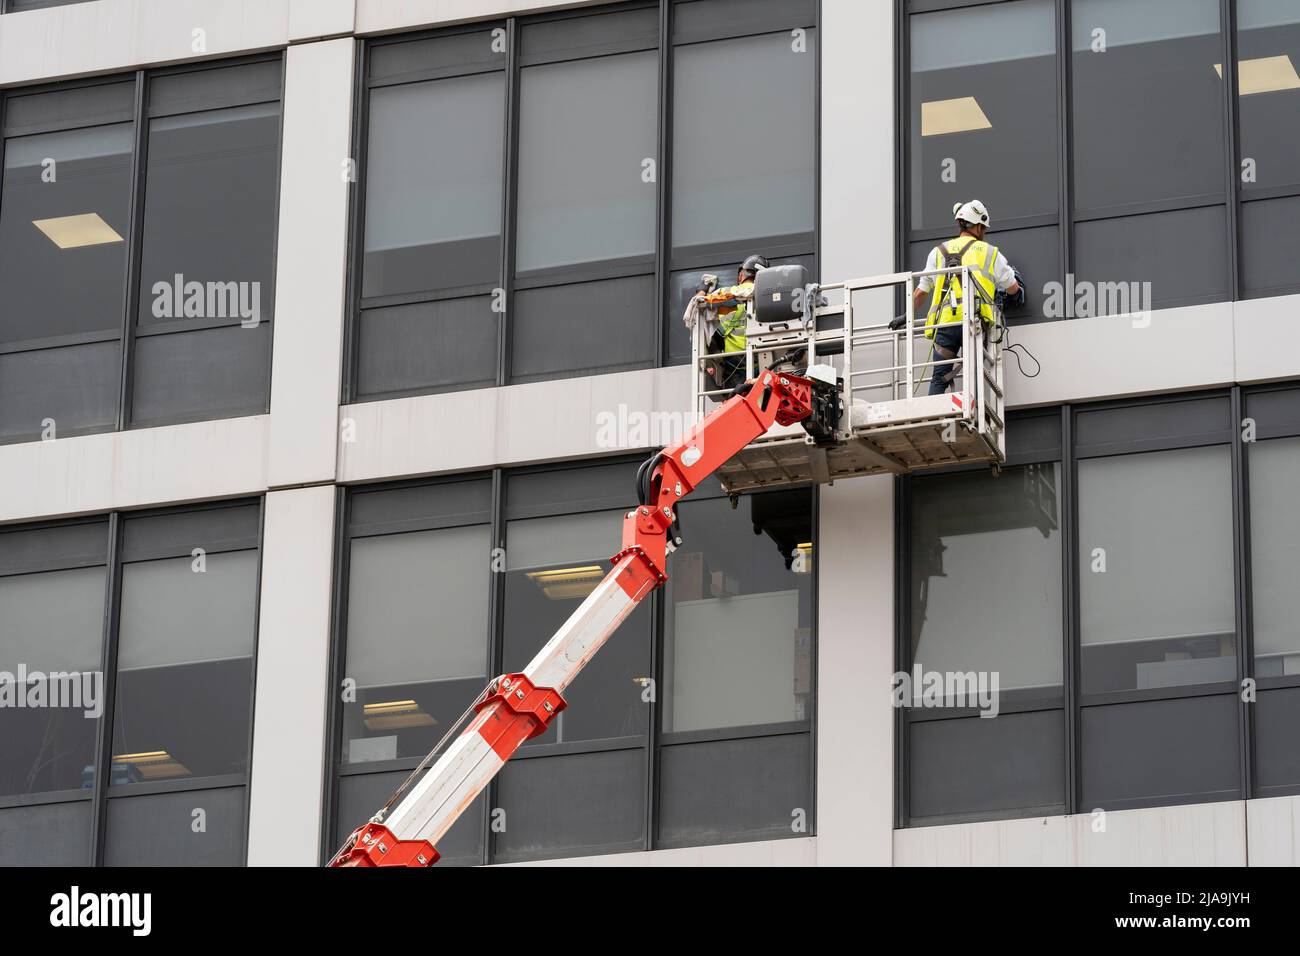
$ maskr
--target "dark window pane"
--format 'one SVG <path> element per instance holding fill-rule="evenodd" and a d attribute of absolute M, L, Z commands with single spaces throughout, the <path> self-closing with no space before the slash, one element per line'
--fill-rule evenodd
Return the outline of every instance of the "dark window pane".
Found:
<path fill-rule="evenodd" d="M 85 772 L 93 763 L 95 741 L 104 704 L 101 665 L 105 592 L 105 567 L 95 566 L 0 577 L 0 680 L 6 700 L 0 711 L 0 796 L 82 788 Z M 16 706 L 20 694 L 25 707 Z"/>
<path fill-rule="evenodd" d="M 606 464 L 593 463 L 577 468 L 563 468 L 511 474 L 507 484 L 505 513 L 508 519 L 535 517 L 564 512 L 625 508 L 635 499 L 635 477 L 640 462 L 630 463 L 625 461 Z"/>
<path fill-rule="evenodd" d="M 90 800 L 0 809 L 0 866 L 88 866 L 90 862 Z"/>
<path fill-rule="evenodd" d="M 137 425 L 208 418 L 258 414 L 267 411 L 269 397 L 271 325 L 264 322 L 254 327 L 233 325 L 198 331 L 141 336 L 135 340 L 132 421 Z"/>
<path fill-rule="evenodd" d="M 420 40 L 374 44 L 369 51 L 369 73 L 372 80 L 399 81 L 410 78 L 429 70 L 462 70 L 469 71 L 485 68 L 504 67 L 507 57 L 503 46 L 491 30 L 478 30 L 471 32 L 437 36 Z"/>
<path fill-rule="evenodd" d="M 651 367 L 655 362 L 654 281 L 651 275 L 517 291 L 512 316 L 511 347 L 511 382 L 517 383 Z"/>
<path fill-rule="evenodd" d="M 1234 694 L 1083 707 L 1080 727 L 1082 807 L 1116 809 L 1139 806 L 1183 804 L 1208 800 L 1240 798 L 1238 700 Z"/>
<path fill-rule="evenodd" d="M 5 289 L 5 307 L 0 314 L 0 342 L 9 343 L 96 332 L 117 332 L 121 325 L 129 219 L 132 128 L 129 123 L 11 138 L 4 143 L 3 191 L 0 195 L 0 288 Z"/>
<path fill-rule="evenodd" d="M 639 43 L 655 45 L 658 37 L 658 12 L 653 6 L 602 12 L 593 16 L 566 17 L 525 23 L 520 32 L 522 61 L 526 64 L 542 58 L 557 59 L 597 55 L 608 51 L 609 45 Z"/>
<path fill-rule="evenodd" d="M 1060 698 L 1062 675 L 1062 584 L 1058 465 L 1046 464 L 1006 469 L 998 479 L 984 471 L 913 480 L 911 546 L 912 664 L 937 672 L 998 672 L 1000 691 L 1023 691 L 1036 697 Z M 989 595 L 1022 594 L 1016 601 L 990 601 Z"/>
<path fill-rule="evenodd" d="M 669 280 L 667 314 L 665 322 L 668 354 L 668 364 L 684 364 L 690 362 L 691 350 L 691 332 L 682 321 L 687 305 L 699 287 L 702 276 L 706 273 L 716 275 L 722 284 L 734 283 L 739 263 L 724 263 L 719 265 L 671 273 Z M 772 257 L 772 266 L 790 264 L 803 265 L 809 272 L 810 281 L 815 280 L 814 256 Z"/>
<path fill-rule="evenodd" d="M 367 822 L 409 775 L 406 771 L 392 773 L 354 774 L 340 776 L 338 787 L 338 802 L 334 845 L 326 848 L 329 853 L 336 851 L 357 827 Z M 441 854 L 437 866 L 481 865 L 485 797 L 479 797 L 467 808 L 434 848 Z"/>
<path fill-rule="evenodd" d="M 53 422 L 54 438 L 110 429 L 116 424 L 121 362 L 120 341 L 115 341 L 32 351 L 0 354 L 0 440 L 33 439 L 47 435 L 48 420 Z"/>
<path fill-rule="evenodd" d="M 675 39 L 681 41 L 697 39 L 699 35 L 736 30 L 738 23 L 751 30 L 772 30 L 812 24 L 816 17 L 816 0 L 690 0 L 675 4 L 673 23 Z"/>
<path fill-rule="evenodd" d="M 1257 678 L 1300 674 L 1300 628 L 1297 624 L 1294 603 L 1297 569 L 1300 565 L 1300 502 L 1296 496 L 1296 479 L 1300 472 L 1300 438 L 1284 438 L 1249 444 L 1250 516 L 1252 564 L 1251 568 L 1255 669 Z"/>
<path fill-rule="evenodd" d="M 522 670 L 597 585 L 610 567 L 609 557 L 619 548 L 624 510 L 509 521 L 507 528 L 504 627 L 504 648 L 506 671 Z M 651 674 L 651 617 L 648 603 L 636 608 L 612 638 L 564 692 L 569 708 L 559 713 L 546 733 L 528 745 L 645 735 L 649 705 L 642 698 L 643 686 L 637 679 Z"/>
<path fill-rule="evenodd" d="M 105 855 L 106 866 L 240 866 L 245 860 L 246 791 L 244 786 L 113 798 L 108 803 Z"/>
<path fill-rule="evenodd" d="M 1232 488 L 1229 447 L 1209 446 L 1084 460 L 1078 463 L 1079 557 L 1082 647 L 1082 689 L 1085 694 L 1231 681 L 1237 676 L 1233 589 Z"/>
<path fill-rule="evenodd" d="M 1152 307 L 1163 308 L 1225 300 L 1228 296 L 1226 217 L 1224 207 L 1216 205 L 1141 216 L 1079 222 L 1075 225 L 1075 282 L 1087 281 L 1093 289 L 1093 303 L 1088 305 L 1081 286 L 1076 284 L 1073 300 L 1064 303 L 1078 317 L 1139 311 L 1132 303 L 1146 299 L 1148 288 Z M 1185 262 L 1198 262 L 1197 269 L 1186 269 Z M 1176 246 L 1180 251 L 1174 256 L 1168 251 Z M 1026 277 L 1031 286 L 1036 282 Z"/>
<path fill-rule="evenodd" d="M 1131 450 L 1137 445 L 1155 438 L 1175 443 L 1200 444 L 1231 441 L 1233 427 L 1231 405 L 1226 395 L 1200 398 L 1174 398 L 1170 400 L 1097 408 L 1083 408 L 1075 414 L 1075 451 L 1092 456 Z"/>
<path fill-rule="evenodd" d="M 1300 8 L 1288 0 L 1236 0 L 1239 146 L 1240 158 L 1250 161 L 1252 180 L 1244 183 L 1244 189 L 1300 184 L 1300 76 L 1296 73 L 1300 58 Z"/>
<path fill-rule="evenodd" d="M 447 731 L 486 683 L 490 557 L 489 527 L 473 526 L 360 538 L 351 541 L 348 592 L 346 677 L 356 681 L 356 701 L 344 703 L 343 760 L 350 763 L 424 756 Z"/>
<path fill-rule="evenodd" d="M 352 495 L 350 503 L 350 521 L 354 532 L 393 530 L 389 525 L 396 522 L 427 521 L 430 526 L 486 522 L 490 520 L 491 486 L 487 479 L 472 479 L 377 490 L 359 490 Z"/>
<path fill-rule="evenodd" d="M 362 311 L 358 325 L 357 399 L 366 400 L 415 392 L 435 392 L 495 385 L 500 315 L 493 310 L 490 296 L 430 302 Z"/>
<path fill-rule="evenodd" d="M 123 525 L 122 559 L 127 562 L 188 555 L 197 547 L 209 552 L 252 549 L 258 546 L 260 511 L 258 504 L 239 504 L 186 512 L 171 512 L 153 515 L 133 517 Z"/>
<path fill-rule="evenodd" d="M 270 320 L 272 313 L 280 108 L 277 102 L 158 118 L 150 121 L 145 205 L 139 321 L 142 326 L 181 319 L 237 318 L 251 322 Z"/>
<path fill-rule="evenodd" d="M 1300 196 L 1247 202 L 1241 204 L 1242 283 L 1246 297 L 1257 297 L 1295 293 L 1300 290 L 1300 231 L 1295 227 L 1300 220 Z"/>
<path fill-rule="evenodd" d="M 505 830 L 496 835 L 495 863 L 555 857 L 569 857 L 640 850 L 644 848 L 645 812 L 645 752 L 638 749 L 515 760 L 507 764 L 498 778 L 497 796 L 500 807 L 505 810 Z"/>
<path fill-rule="evenodd" d="M 494 72 L 374 90 L 371 94 L 366 178 L 364 296 L 390 295 L 499 282 L 501 263 L 502 167 L 506 78 L 499 72 Z"/>
<path fill-rule="evenodd" d="M 0 575 L 105 564 L 107 551 L 107 522 L 102 520 L 87 522 L 79 522 L 43 528 L 10 527 L 0 530 Z"/>
<path fill-rule="evenodd" d="M 1224 193 L 1223 90 L 1214 66 L 1222 57 L 1218 0 L 1148 0 L 1142 3 L 1118 3 L 1113 0 L 1077 0 L 1072 4 L 1074 192 L 1076 208 L 1083 211 L 1152 201 Z M 1105 52 L 1093 52 L 1103 44 Z"/>
<path fill-rule="evenodd" d="M 239 66 L 192 70 L 171 74 L 156 75 L 150 79 L 148 91 L 148 109 L 151 116 L 185 113 L 262 103 L 274 103 L 280 100 L 283 70 L 283 61 L 278 58 Z"/>
<path fill-rule="evenodd" d="M 51 129 L 73 129 L 81 127 L 134 122 L 136 84 L 133 77 L 87 86 L 30 94 L 15 89 L 6 101 L 4 127 L 6 136 L 16 136 Z"/>
<path fill-rule="evenodd" d="M 1254 714 L 1256 780 L 1259 791 L 1251 796 L 1269 796 L 1274 788 L 1294 788 L 1300 785 L 1300 749 L 1297 745 L 1295 731 L 1300 724 L 1300 687 L 1290 687 L 1282 689 L 1260 691 Z"/>
<path fill-rule="evenodd" d="M 801 53 L 789 31 L 685 46 L 674 51 L 672 218 L 672 247 L 676 253 L 696 246 L 812 232 L 814 220 L 815 30 L 809 29 Z M 756 111 L 745 104 L 762 104 Z"/>
<path fill-rule="evenodd" d="M 1055 18 L 1052 0 L 1020 0 L 1016 2 L 912 16 L 911 24 L 912 229 L 940 228 L 953 222 L 952 205 L 977 197 L 986 203 L 995 224 L 1010 217 L 1053 214 L 1058 210 L 1058 152 Z"/>
<path fill-rule="evenodd" d="M 813 813 L 810 779 L 811 743 L 808 734 L 791 734 L 668 746 L 660 748 L 660 813 L 657 846 L 667 848 L 765 840 L 804 836 L 811 832 Z M 799 832 L 794 827 L 802 818 L 808 829 Z"/>
<path fill-rule="evenodd" d="M 646 168 L 645 161 L 657 164 L 657 124 L 658 58 L 655 52 L 636 53 L 528 67 L 520 75 L 517 272 L 611 260 L 654 256 L 657 171 Z M 598 135 L 593 135 L 593 118 L 598 118 Z"/>
<path fill-rule="evenodd" d="M 977 717 L 911 721 L 909 729 L 910 820 L 917 823 L 927 818 L 951 818 L 977 814 L 983 817 L 1061 813 L 1065 802 L 1064 711 L 1057 710 L 1004 714 L 988 719 Z"/>
<path fill-rule="evenodd" d="M 247 771 L 258 553 L 254 550 L 205 554 L 202 565 L 190 556 L 124 564 L 122 574 L 118 675 L 113 750 L 113 784 L 240 773 Z"/>
<path fill-rule="evenodd" d="M 811 719 L 812 566 L 811 493 L 805 489 L 744 496 L 734 512 L 725 498 L 683 503 L 679 509 L 687 543 L 670 556 L 665 608 L 662 701 L 663 727 L 665 733 L 802 721 Z M 745 686 L 746 693 L 718 693 L 718 687 Z"/>

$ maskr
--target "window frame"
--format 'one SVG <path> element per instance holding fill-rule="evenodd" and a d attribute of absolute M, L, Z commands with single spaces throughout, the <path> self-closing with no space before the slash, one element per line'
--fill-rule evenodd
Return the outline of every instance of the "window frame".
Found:
<path fill-rule="evenodd" d="M 1300 185 L 1255 188 L 1242 183 L 1239 174 L 1242 159 L 1238 86 L 1237 0 L 1219 0 L 1220 54 L 1224 72 L 1222 86 L 1224 189 L 1213 194 L 1079 211 L 1074 198 L 1072 19 L 1074 0 L 1053 0 L 1056 20 L 1058 143 L 1058 207 L 1055 214 L 1000 220 L 991 238 L 996 244 L 998 232 L 1049 225 L 1058 228 L 1058 272 L 1043 281 L 1063 281 L 1067 274 L 1077 273 L 1076 228 L 1080 223 L 1111 221 L 1139 215 L 1214 207 L 1224 208 L 1225 221 L 1223 252 L 1227 266 L 1227 287 L 1223 296 L 1195 295 L 1160 307 L 1172 308 L 1300 293 L 1300 281 L 1250 293 L 1245 286 L 1243 256 L 1243 203 L 1300 197 Z M 896 121 L 897 126 L 895 206 L 897 221 L 903 224 L 896 242 L 896 265 L 905 270 L 909 264 L 909 244 L 951 237 L 951 229 L 913 229 L 911 215 L 913 184 L 910 170 L 912 126 L 910 115 L 911 81 L 910 43 L 912 15 L 1010 3 L 1017 0 L 895 0 L 896 34 Z M 1024 323 L 1062 320 L 1039 316 L 1027 316 L 1017 321 Z"/>
<path fill-rule="evenodd" d="M 1300 795 L 1300 780 L 1266 786 L 1260 785 L 1256 704 L 1242 700 L 1243 681 L 1254 681 L 1258 692 L 1300 688 L 1300 674 L 1259 678 L 1255 677 L 1250 509 L 1249 441 L 1242 434 L 1254 401 L 1273 394 L 1287 395 L 1300 410 L 1300 387 L 1292 381 L 1081 404 L 1067 404 L 1019 415 L 1061 416 L 1061 499 L 1063 563 L 1062 599 L 1065 618 L 1065 695 L 1066 815 L 1091 811 L 1083 799 L 1081 727 L 1085 708 L 1124 704 L 1235 695 L 1238 792 L 1236 796 L 1199 795 L 1191 802 Z M 1079 555 L 1078 465 L 1081 460 L 1198 447 L 1226 447 L 1231 467 L 1231 500 L 1222 503 L 1231 510 L 1236 674 L 1235 680 L 1144 690 L 1130 690 L 1083 695 L 1080 682 L 1081 662 L 1080 578 L 1086 571 Z M 1080 446 L 1075 437 L 1078 416 L 1094 412 L 1118 411 L 1134 412 L 1206 401 L 1226 402 L 1228 415 L 1226 427 L 1193 429 L 1183 434 L 1143 434 Z M 898 670 L 910 670 L 910 586 L 911 476 L 896 479 L 895 512 L 897 576 L 895 606 L 895 659 Z M 895 717 L 895 826 L 899 828 L 1043 815 L 1027 811 L 958 813 L 951 818 L 911 818 L 909 726 L 913 719 L 904 708 Z M 1257 420 L 1255 441 L 1300 437 L 1300 413 L 1281 419 Z M 1112 801 L 1108 809 L 1160 806 L 1190 802 L 1171 798 L 1135 798 Z M 935 476 L 979 469 L 979 465 L 934 471 Z M 920 719 L 947 719 L 963 716 L 958 712 L 924 716 Z M 1028 463 L 1013 453 L 1010 464 Z M 1022 708 L 1002 707 L 1008 713 Z"/>
<path fill-rule="evenodd" d="M 254 498 L 200 502 L 184 506 L 87 514 L 75 518 L 9 525 L 0 531 L 37 530 L 83 524 L 106 522 L 105 583 L 99 669 L 103 676 L 103 710 L 96 733 L 94 750 L 95 784 L 88 790 L 68 790 L 0 797 L 0 810 L 86 801 L 90 815 L 87 866 L 106 866 L 109 801 L 164 793 L 195 792 L 241 788 L 243 843 L 236 848 L 242 864 L 247 858 L 260 622 L 261 585 L 264 559 L 265 496 Z M 246 751 L 248 769 L 241 773 L 137 783 L 112 793 L 111 776 L 116 700 L 122 583 L 124 559 L 123 523 L 130 519 L 187 514 L 253 506 L 257 506 L 256 533 L 256 588 L 253 598 L 253 620 Z M 248 547 L 209 549 L 209 553 L 248 550 Z M 161 555 L 152 554 L 132 560 L 154 560 Z"/>
<path fill-rule="evenodd" d="M 343 701 L 337 690 L 346 676 L 348 552 L 353 535 L 349 520 L 354 494 L 490 480 L 490 543 L 495 549 L 507 548 L 507 484 L 512 478 L 609 465 L 635 465 L 644 460 L 644 455 L 617 455 L 601 458 L 443 475 L 426 478 L 338 487 L 336 523 L 328 695 L 326 703 L 328 751 L 323 774 L 320 857 L 322 865 L 334 855 L 340 803 L 339 785 L 343 777 L 414 770 L 421 757 L 347 765 L 342 760 Z M 642 851 L 659 849 L 660 746 L 708 741 L 807 734 L 810 749 L 808 789 L 811 805 L 804 837 L 816 834 L 818 595 L 818 568 L 814 560 L 810 592 L 812 705 L 806 721 L 668 734 L 662 733 L 659 694 L 648 705 L 646 735 L 595 739 L 520 748 L 511 760 L 643 749 L 646 766 Z M 506 571 L 493 571 L 489 565 L 484 571 L 489 589 L 488 677 L 504 673 Z M 650 677 L 658 683 L 663 679 L 665 597 L 661 588 L 644 599 L 650 613 Z M 631 500 L 631 487 L 625 501 L 583 500 L 524 506 L 524 514 L 514 514 L 514 520 L 609 511 Z M 491 812 L 483 813 L 480 865 L 497 863 L 496 835 L 491 828 Z M 819 540 L 819 498 L 817 486 L 799 485 L 809 489 L 813 540 Z M 428 524 L 421 519 L 386 528 L 384 533 L 450 526 L 433 518 Z M 498 778 L 494 778 L 476 800 L 490 809 L 498 807 Z M 716 500 L 726 497 L 721 491 L 702 487 L 690 500 Z M 455 526 L 482 522 L 456 521 Z M 618 542 L 611 540 L 611 554 Z"/>
<path fill-rule="evenodd" d="M 728 242 L 700 248 L 691 257 L 674 260 L 671 247 L 672 129 L 673 50 L 677 46 L 820 26 L 820 3 L 815 3 L 811 19 L 790 12 L 677 38 L 673 37 L 674 11 L 683 0 L 633 0 L 623 3 L 482 20 L 446 28 L 367 38 L 357 59 L 353 90 L 352 150 L 361 165 L 349 201 L 348 254 L 341 405 L 476 389 L 460 385 L 396 389 L 358 398 L 360 329 L 363 310 L 492 294 L 500 290 L 507 306 L 497 316 L 497 358 L 494 383 L 483 387 L 501 387 L 516 383 L 509 364 L 517 293 L 605 279 L 652 278 L 654 327 L 646 332 L 653 343 L 649 360 L 636 368 L 659 368 L 671 366 L 668 309 L 671 275 L 684 269 L 713 267 L 720 261 L 737 261 L 754 252 L 776 259 L 807 255 L 820 262 L 821 43 L 816 44 L 814 70 L 813 229 L 808 239 L 772 236 L 767 244 Z M 506 62 L 500 67 L 439 67 L 396 81 L 404 84 L 505 69 L 506 81 L 500 268 L 496 284 L 363 299 L 361 293 L 365 235 L 365 202 L 371 90 L 396 83 L 369 79 L 371 51 L 385 45 L 495 30 L 505 30 Z M 534 64 L 570 62 L 649 50 L 657 50 L 659 75 L 656 114 L 656 236 L 650 257 L 582 263 L 538 270 L 523 277 L 515 276 L 518 206 L 520 71 Z M 657 10 L 659 27 L 657 42 L 613 39 L 584 50 L 524 57 L 520 33 L 526 26 L 635 10 Z M 539 380 L 558 380 L 569 375 L 547 373 Z M 620 374 L 606 370 L 588 374 Z M 518 381 L 534 382 L 533 375 Z"/>
<path fill-rule="evenodd" d="M 132 141 L 128 231 L 124 259 L 123 294 L 120 321 L 115 334 L 96 332 L 25 342 L 20 346 L 0 345 L 3 354 L 117 341 L 119 345 L 119 381 L 114 425 L 75 428 L 60 436 L 116 432 L 268 413 L 270 409 L 272 364 L 274 355 L 274 312 L 260 323 L 267 327 L 265 388 L 259 410 L 238 415 L 197 413 L 167 416 L 164 420 L 134 421 L 134 377 L 137 338 L 239 326 L 240 318 L 172 320 L 141 330 L 138 313 L 142 294 L 142 273 L 150 120 L 160 116 L 181 116 L 200 111 L 150 110 L 148 90 L 153 79 L 270 62 L 279 62 L 278 126 L 275 165 L 275 203 L 272 212 L 272 250 L 278 248 L 281 190 L 280 172 L 283 156 L 284 102 L 287 62 L 283 50 L 65 81 L 0 89 L 0 179 L 3 175 L 8 101 L 11 97 L 47 93 L 77 91 L 116 83 L 133 84 Z M 44 124 L 21 135 L 66 131 L 104 125 L 99 123 L 85 123 L 75 126 Z M 274 302 L 279 257 L 273 253 L 269 264 L 270 294 Z M 28 443 L 35 439 L 24 437 L 15 439 L 0 438 L 0 445 Z M 273 102 L 266 100 L 240 100 L 247 103 Z"/>

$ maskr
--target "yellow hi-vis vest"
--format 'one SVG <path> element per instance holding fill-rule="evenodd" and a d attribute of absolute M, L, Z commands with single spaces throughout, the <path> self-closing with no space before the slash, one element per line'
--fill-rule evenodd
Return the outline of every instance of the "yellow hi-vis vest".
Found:
<path fill-rule="evenodd" d="M 724 338 L 724 351 L 730 352 L 744 350 L 746 346 L 746 329 L 748 317 L 748 299 L 752 298 L 754 287 L 753 280 L 732 286 L 719 289 L 710 295 L 708 300 L 718 309 L 719 319 L 719 329 Z M 746 297 L 743 301 L 740 296 Z"/>
<path fill-rule="evenodd" d="M 938 246 L 942 258 L 959 253 L 961 264 L 972 267 L 971 275 L 990 301 L 979 301 L 979 312 L 982 319 L 989 324 L 993 321 L 991 303 L 997 290 L 992 271 L 999 251 L 994 245 L 969 237 L 959 237 Z M 926 338 L 933 338 L 936 325 L 960 322 L 962 317 L 961 287 L 960 274 L 936 276 L 925 332 Z"/>

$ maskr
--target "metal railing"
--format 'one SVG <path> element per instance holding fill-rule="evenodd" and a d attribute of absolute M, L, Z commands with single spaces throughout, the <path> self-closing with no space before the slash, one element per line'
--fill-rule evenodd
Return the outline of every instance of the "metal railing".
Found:
<path fill-rule="evenodd" d="M 787 357 L 781 368 L 800 368 L 830 363 L 840 378 L 845 411 L 839 437 L 843 440 L 872 433 L 959 420 L 984 440 L 991 458 L 1004 458 L 1004 376 L 1000 344 L 1004 327 L 1000 308 L 976 280 L 970 265 L 917 272 L 906 272 L 805 287 L 803 317 L 774 331 L 750 314 L 745 349 L 711 354 L 708 347 L 713 323 L 697 320 L 693 330 L 693 412 L 702 419 L 712 404 L 726 399 L 732 387 L 720 387 L 704 369 L 725 359 L 744 360 L 744 380 L 749 380 L 777 359 Z M 933 340 L 926 336 L 929 308 L 918 316 L 913 298 L 919 279 L 951 276 L 942 306 L 953 304 L 960 309 L 961 351 L 953 360 L 934 355 Z M 955 373 L 949 389 L 959 400 L 927 394 L 934 368 L 951 365 Z M 903 327 L 892 329 L 898 291 L 904 293 Z M 788 440 L 797 428 L 771 431 L 762 441 Z"/>

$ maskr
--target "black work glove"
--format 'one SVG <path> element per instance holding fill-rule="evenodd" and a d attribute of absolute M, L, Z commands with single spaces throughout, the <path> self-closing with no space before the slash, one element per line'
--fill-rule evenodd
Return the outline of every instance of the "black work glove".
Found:
<path fill-rule="evenodd" d="M 1004 312 L 1024 307 L 1026 300 L 1026 293 L 1024 280 L 1018 270 L 1013 270 L 1018 289 L 1014 294 L 1004 292 L 998 293 L 1001 298 L 1001 307 Z"/>
<path fill-rule="evenodd" d="M 906 314 L 893 318 L 887 327 L 891 330 L 898 330 L 903 328 L 906 323 Z"/>

